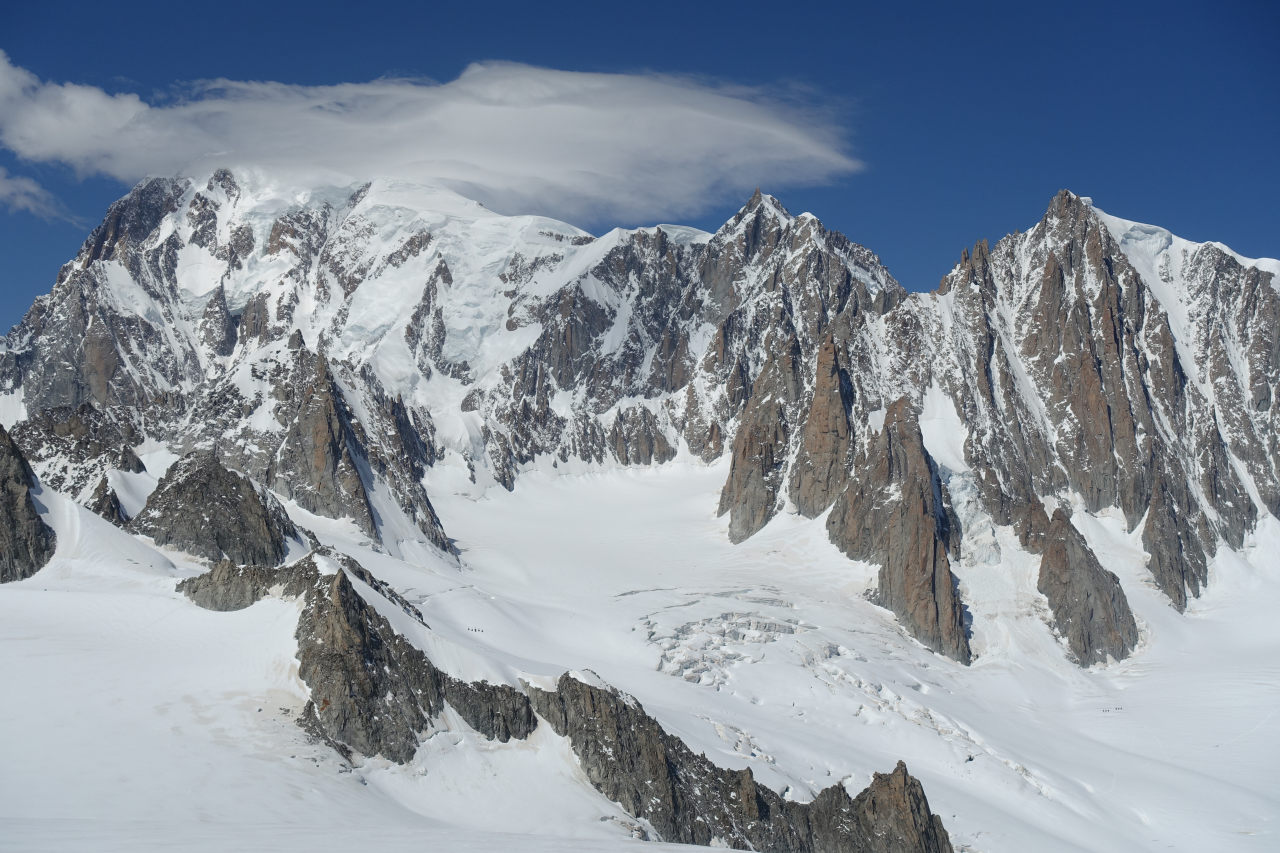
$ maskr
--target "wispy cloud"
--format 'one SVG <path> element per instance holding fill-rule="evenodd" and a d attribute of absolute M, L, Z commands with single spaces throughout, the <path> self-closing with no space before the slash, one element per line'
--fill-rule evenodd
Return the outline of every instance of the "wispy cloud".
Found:
<path fill-rule="evenodd" d="M 383 175 L 446 184 L 505 212 L 543 212 L 576 221 L 646 220 L 695 214 L 759 184 L 771 188 L 825 182 L 861 167 L 848 152 L 841 127 L 830 113 L 785 92 L 654 73 L 618 74 L 569 72 L 505 63 L 473 64 L 451 83 L 398 79 L 314 87 L 268 82 L 204 81 L 187 87 L 180 98 L 149 103 L 133 93 L 111 94 L 93 86 L 43 81 L 0 54 L 0 144 L 25 161 L 64 164 L 81 176 L 105 175 L 129 184 L 148 175 L 205 172 L 222 165 L 265 169 L 280 180 L 349 182 Z"/>
<path fill-rule="evenodd" d="M 46 220 L 67 222 L 76 225 L 82 225 L 82 222 L 70 214 L 56 198 L 34 180 L 23 176 L 12 175 L 4 168 L 0 166 L 0 207 L 6 207 L 11 211 L 29 213 Z"/>

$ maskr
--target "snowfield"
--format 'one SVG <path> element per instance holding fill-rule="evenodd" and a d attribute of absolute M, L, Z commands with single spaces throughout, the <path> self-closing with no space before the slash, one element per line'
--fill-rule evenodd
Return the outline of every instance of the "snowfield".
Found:
<path fill-rule="evenodd" d="M 190 451 L 216 449 L 229 467 L 272 489 L 296 524 L 360 562 L 381 584 L 350 577 L 352 588 L 439 668 L 460 679 L 551 689 L 563 672 L 621 689 L 695 750 L 800 802 L 839 782 L 854 794 L 903 759 L 960 851 L 1280 850 L 1280 525 L 1277 508 L 1275 334 L 1280 261 L 1246 259 L 1105 213 L 1064 190 L 1038 225 L 966 255 L 935 293 L 907 296 L 874 254 L 760 193 L 713 235 L 676 225 L 592 235 L 539 216 L 503 217 L 451 192 L 395 180 L 299 193 L 219 170 L 208 181 L 148 180 L 123 200 L 58 282 L 0 347 L 0 424 L 28 434 L 39 511 L 59 537 L 55 558 L 33 577 L 0 588 L 0 850 L 637 850 L 652 830 L 595 791 L 569 744 L 544 724 L 526 741 L 490 742 L 447 709 L 405 766 L 377 757 L 349 762 L 295 723 L 311 697 L 297 670 L 299 602 L 272 597 L 232 614 L 203 611 L 175 589 L 208 565 L 127 533 L 80 506 L 114 494 L 126 516 L 138 515 L 170 465 Z M 872 438 L 901 424 L 899 400 L 917 417 L 936 504 L 952 508 L 963 540 L 954 560 L 974 661 L 969 667 L 927 650 L 876 597 L 880 567 L 841 554 L 793 474 L 834 459 L 825 509 L 875 467 Z M 1020 522 L 980 489 L 991 474 L 1014 509 L 1071 507 L 1073 525 L 1122 587 L 1141 634 L 1131 658 L 1083 669 L 1073 662 L 1037 580 L 1041 563 L 998 518 Z M 66 406 L 89 402 L 83 432 L 92 442 L 62 437 Z M 1214 551 L 1207 584 L 1180 615 L 1170 603 L 1199 590 L 1197 557 Z M 759 482 L 729 472 L 733 456 L 769 460 Z M 327 452 L 351 477 L 292 464 Z M 935 595 L 947 577 L 932 568 L 910 594 Z M 389 585 L 422 613 L 420 622 L 375 588 Z M 1105 443 L 1092 424 L 1129 407 Z M 1109 359 L 1092 386 L 1068 374 Z M 316 559 L 323 572 L 345 571 L 333 555 Z"/>
<path fill-rule="evenodd" d="M 663 725 L 724 767 L 751 766 L 758 779 L 800 801 L 840 779 L 854 792 L 904 758 L 959 851 L 1274 850 L 1277 846 L 1280 679 L 1280 522 L 1266 517 L 1240 557 L 1222 548 L 1205 593 L 1180 617 L 1147 579 L 1139 545 L 1118 517 L 1074 515 L 1102 563 L 1119 575 L 1142 631 L 1142 645 L 1129 661 L 1081 671 L 1045 628 L 1047 609 L 1034 584 L 1038 562 L 1019 550 L 1009 529 L 975 530 L 955 571 L 974 612 L 974 665 L 967 668 L 925 650 L 868 598 L 877 569 L 845 559 L 828 541 L 823 522 L 785 513 L 744 544 L 730 545 L 714 509 L 727 469 L 682 458 L 668 465 L 573 473 L 548 468 L 523 474 L 512 493 L 495 487 L 478 495 L 446 464 L 433 471 L 432 497 L 462 556 L 460 565 L 405 547 L 406 560 L 371 552 L 342 524 L 314 525 L 321 539 L 355 556 L 419 607 L 430 630 L 407 620 L 395 623 L 441 667 L 460 677 L 549 685 L 565 669 L 601 679 L 635 696 Z M 489 743 L 448 712 L 406 768 L 373 758 L 352 768 L 293 724 L 308 695 L 295 661 L 298 604 L 271 598 L 234 614 L 203 611 L 174 591 L 176 580 L 204 570 L 184 555 L 157 551 L 47 489 L 38 502 L 60 539 L 56 558 L 32 579 L 0 587 L 0 675 L 7 695 L 0 716 L 0 850 L 333 850 L 367 846 L 385 850 L 661 850 L 632 840 L 644 829 L 587 784 L 569 747 L 542 725 L 529 742 Z M 365 587 L 357 587 L 390 618 L 398 611 Z M 964 514 L 963 474 L 949 484 Z M 951 427 L 942 404 L 934 409 L 940 433 Z"/>

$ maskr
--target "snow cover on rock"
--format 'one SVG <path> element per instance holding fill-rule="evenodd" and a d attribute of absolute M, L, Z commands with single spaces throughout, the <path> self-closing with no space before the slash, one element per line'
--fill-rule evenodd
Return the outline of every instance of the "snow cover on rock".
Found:
<path fill-rule="evenodd" d="M 215 449 L 228 466 L 279 492 L 315 459 L 314 481 L 280 500 L 298 526 L 355 560 L 422 613 L 418 623 L 361 581 L 354 587 L 439 668 L 461 679 L 548 687 L 568 669 L 621 689 L 693 748 L 802 802 L 837 781 L 855 793 L 904 758 L 961 850 L 1269 849 L 1280 805 L 1269 778 L 1280 752 L 1266 732 L 1279 696 L 1276 549 L 1280 546 L 1276 350 L 1280 266 L 1112 217 L 1063 192 L 1035 228 L 966 254 L 936 293 L 908 296 L 870 252 L 760 193 L 715 235 L 673 225 L 593 236 L 552 219 L 499 216 L 452 192 L 392 181 L 287 194 L 262 177 L 219 172 L 206 181 L 147 181 L 118 204 L 0 352 L 0 414 L 38 473 L 84 503 L 101 480 L 129 518 L 140 513 L 169 464 L 195 449 Z M 56 558 L 33 578 L 0 588 L 0 675 L 22 701 L 7 703 L 0 745 L 17 773 L 0 776 L 0 845 L 24 850 L 183 846 L 346 847 L 376 839 L 390 850 L 439 842 L 452 849 L 610 849 L 646 830 L 589 786 L 570 749 L 542 726 L 530 741 L 492 744 L 446 713 L 408 766 L 358 757 L 351 767 L 292 723 L 308 700 L 295 660 L 298 604 L 271 597 L 235 614 L 203 612 L 173 590 L 203 566 L 138 540 L 46 487 L 39 508 L 59 537 Z M 847 560 L 831 542 L 828 509 L 895 402 L 905 397 L 961 543 L 950 563 L 967 616 L 972 667 L 927 651 L 872 597 L 882 566 Z M 1037 583 L 1034 512 L 1060 506 L 1119 583 L 1139 623 L 1140 647 L 1130 659 L 1084 669 L 1072 662 Z M 68 435 L 35 425 L 41 413 L 83 425 Z"/>
<path fill-rule="evenodd" d="M 761 780 L 799 800 L 842 778 L 854 789 L 901 757 L 921 780 L 959 850 L 1269 849 L 1280 807 L 1270 777 L 1277 754 L 1268 725 L 1280 696 L 1274 612 L 1280 601 L 1274 561 L 1280 526 L 1268 519 L 1239 558 L 1224 551 L 1208 593 L 1179 616 L 1139 574 L 1136 544 L 1114 517 L 1090 518 L 1084 532 L 1108 564 L 1134 566 L 1121 579 L 1148 637 L 1140 655 L 1111 668 L 1082 671 L 1071 665 L 1042 628 L 1029 559 L 965 577 L 979 608 L 972 669 L 937 657 L 902 635 L 887 614 L 861 598 L 875 574 L 850 565 L 827 541 L 821 522 L 783 516 L 742 546 L 728 545 L 723 522 L 708 515 L 724 467 L 685 462 L 659 468 L 570 476 L 533 475 L 481 501 L 455 495 L 441 502 L 442 517 L 458 538 L 466 569 L 443 561 L 415 566 L 332 539 L 404 593 L 431 625 L 431 659 L 464 677 L 530 681 L 571 668 L 607 674 L 608 683 L 639 697 L 664 725 L 723 766 L 752 768 Z M 636 824 L 586 786 L 570 753 L 546 730 L 530 741 L 493 745 L 446 718 L 406 768 L 371 759 L 351 768 L 291 723 L 307 697 L 294 660 L 297 605 L 271 598 L 236 613 L 204 612 L 172 591 L 174 580 L 202 570 L 162 555 L 66 500 L 48 494 L 45 517 L 58 533 L 59 553 L 38 576 L 0 589 L 1 675 L 21 700 L 6 704 L 1 813 L 7 850 L 117 849 L 155 844 L 224 850 L 228 844 L 277 849 L 335 849 L 376 837 L 389 849 L 411 849 L 428 836 L 455 849 L 577 849 L 615 849 L 627 844 Z"/>

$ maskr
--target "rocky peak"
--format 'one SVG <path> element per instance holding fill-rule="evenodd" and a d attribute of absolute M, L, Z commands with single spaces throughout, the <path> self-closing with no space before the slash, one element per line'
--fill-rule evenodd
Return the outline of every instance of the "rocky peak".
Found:
<path fill-rule="evenodd" d="M 1051 200 L 1046 213 L 1047 218 L 1058 219 L 1076 220 L 1083 216 L 1088 216 L 1092 209 L 1092 205 L 1090 200 L 1076 194 L 1069 189 L 1063 188 L 1057 192 Z"/>
<path fill-rule="evenodd" d="M 665 730 L 644 709 L 637 700 L 593 678 L 566 673 L 559 678 L 554 693 L 531 688 L 528 693 L 534 708 L 558 735 L 568 737 L 587 777 L 605 796 L 653 827 L 660 841 L 795 853 L 835 850 L 871 850 L 891 853 L 951 851 L 949 839 L 940 819 L 931 813 L 921 787 L 900 762 L 892 774 L 876 774 L 870 787 L 853 799 L 840 783 L 824 789 L 809 803 L 790 802 L 756 781 L 750 769 L 733 771 L 718 767 Z"/>
<path fill-rule="evenodd" d="M 362 531 L 377 539 L 378 532 L 360 469 L 360 444 L 353 429 L 352 418 L 341 392 L 334 380 L 326 358 L 323 354 L 314 356 L 313 368 L 302 393 L 300 407 L 268 469 L 266 482 L 308 511 L 335 518 L 351 518 Z"/>
<path fill-rule="evenodd" d="M 40 517 L 32 497 L 32 489 L 36 484 L 35 476 L 18 446 L 12 439 L 7 431 L 0 427 L 0 583 L 25 579 L 43 568 L 55 552 L 56 536 Z"/>
<path fill-rule="evenodd" d="M 139 247 L 159 226 L 165 217 L 177 211 L 180 201 L 189 188 L 189 182 L 183 179 L 153 178 L 142 182 L 123 198 L 112 204 L 103 223 L 93 231 L 81 250 L 79 257 L 81 268 L 86 268 L 95 261 L 117 259 L 127 250 Z"/>
<path fill-rule="evenodd" d="M 1055 628 L 1066 641 L 1076 661 L 1082 666 L 1123 659 L 1131 653 L 1138 641 L 1138 630 L 1126 597 L 1115 574 L 1103 568 L 1083 537 L 1073 525 L 1068 514 L 1059 508 L 1054 511 L 1045 539 L 1037 587 L 1046 597 L 1054 617 Z"/>
<path fill-rule="evenodd" d="M 175 462 L 161 479 L 142 511 L 127 524 L 130 531 L 149 536 L 159 545 L 168 545 L 211 561 L 229 560 L 235 564 L 278 565 L 287 557 L 289 540 L 300 540 L 300 534 L 274 496 L 253 484 L 245 477 L 224 467 L 219 453 L 215 450 L 193 452 Z"/>
<path fill-rule="evenodd" d="M 855 461 L 848 486 L 836 499 L 826 522 L 831 541 L 851 558 L 880 564 L 877 601 L 897 615 L 915 637 L 930 648 L 967 665 L 971 658 L 964 612 L 950 560 L 959 554 L 962 535 L 936 464 L 924 446 L 917 415 L 908 399 L 903 398 L 888 407 L 882 428 Z"/>
<path fill-rule="evenodd" d="M 478 484 L 513 485 L 523 467 L 545 459 L 654 465 L 685 445 L 706 460 L 733 454 L 720 505 L 734 539 L 749 537 L 781 510 L 820 513 L 850 491 L 860 459 L 898 458 L 872 422 L 900 398 L 918 412 L 928 388 L 941 388 L 968 433 L 954 475 L 973 478 L 983 512 L 996 524 L 1013 524 L 1024 547 L 1039 550 L 1050 523 L 1041 499 L 1082 499 L 1086 512 L 1119 507 L 1132 527 L 1141 522 L 1152 574 L 1177 607 L 1202 587 L 1218 539 L 1236 548 L 1263 511 L 1279 511 L 1280 301 L 1271 266 L 1109 216 L 1070 192 L 1059 193 L 1034 228 L 970 249 L 936 295 L 907 295 L 871 252 L 759 192 L 711 237 L 645 229 L 589 240 L 570 226 L 534 218 L 503 218 L 451 194 L 386 182 L 301 192 L 287 204 L 247 178 L 220 171 L 203 181 L 145 182 L 118 203 L 51 296 L 40 299 L 0 354 L 0 387 L 19 391 L 32 422 L 56 407 L 91 405 L 115 422 L 181 452 L 228 436 L 228 461 L 315 513 L 350 518 L 375 541 L 387 516 L 404 512 L 427 542 L 450 548 L 421 483 L 428 467 L 456 457 Z M 77 497 L 89 501 L 108 463 L 77 463 Z M 324 367 L 315 367 L 307 342 L 327 353 Z M 941 557 L 926 574 L 941 581 Z"/>
<path fill-rule="evenodd" d="M 745 205 L 719 229 L 713 237 L 713 243 L 736 246 L 744 261 L 748 262 L 760 255 L 766 255 L 774 249 L 794 222 L 794 218 L 776 198 L 757 189 Z"/>

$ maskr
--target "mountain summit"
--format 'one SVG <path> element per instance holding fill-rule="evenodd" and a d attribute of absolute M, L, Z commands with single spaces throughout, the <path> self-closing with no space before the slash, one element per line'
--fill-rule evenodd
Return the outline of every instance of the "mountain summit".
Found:
<path fill-rule="evenodd" d="M 950 849 L 917 781 L 900 768 L 857 797 L 826 787 L 803 807 L 691 750 L 629 696 L 589 675 L 537 682 L 526 668 L 479 680 L 451 671 L 407 587 L 379 575 L 382 560 L 466 572 L 469 559 L 437 502 L 515 490 L 525 477 L 695 461 L 723 472 L 718 502 L 701 507 L 739 549 L 782 525 L 815 523 L 854 574 L 870 566 L 872 599 L 942 667 L 976 666 L 1024 641 L 989 590 L 1011 583 L 1035 606 L 1034 629 L 1079 668 L 1112 666 L 1140 648 L 1143 627 L 1129 599 L 1138 576 L 1180 613 L 1212 583 L 1215 556 L 1242 553 L 1261 522 L 1280 513 L 1280 265 L 1104 214 L 1088 200 L 1062 190 L 1033 228 L 965 251 L 934 293 L 908 294 L 872 252 L 759 191 L 714 234 L 670 225 L 593 235 L 544 217 L 503 217 L 451 192 L 388 180 L 296 194 L 223 169 L 205 180 L 149 179 L 118 202 L 0 350 L 0 391 L 17 467 L 118 525 L 218 563 L 205 580 L 184 582 L 193 601 L 245 607 L 275 591 L 303 602 L 297 637 L 311 731 L 344 754 L 413 761 L 420 737 L 453 708 L 470 729 L 500 743 L 532 737 L 540 718 L 571 743 L 591 784 L 659 839 L 795 851 L 897 838 L 879 849 Z M 252 534 L 201 532 L 193 495 L 213 488 L 219 505 L 252 505 Z M 1125 543 L 1123 567 L 1099 530 Z M 801 620 L 768 631 L 807 631 Z"/>

